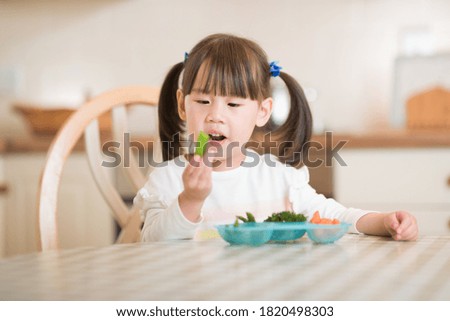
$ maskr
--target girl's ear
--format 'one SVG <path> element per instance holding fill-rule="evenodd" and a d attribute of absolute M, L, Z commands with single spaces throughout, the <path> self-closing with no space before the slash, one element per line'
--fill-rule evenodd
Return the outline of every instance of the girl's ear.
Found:
<path fill-rule="evenodd" d="M 258 111 L 256 122 L 256 127 L 261 127 L 265 125 L 268 121 L 272 113 L 273 99 L 270 97 L 262 101 L 262 102 Z"/>
<path fill-rule="evenodd" d="M 185 121 L 186 119 L 186 115 L 184 103 L 184 95 L 181 89 L 178 89 L 176 93 L 177 99 L 178 113 L 181 120 Z"/>

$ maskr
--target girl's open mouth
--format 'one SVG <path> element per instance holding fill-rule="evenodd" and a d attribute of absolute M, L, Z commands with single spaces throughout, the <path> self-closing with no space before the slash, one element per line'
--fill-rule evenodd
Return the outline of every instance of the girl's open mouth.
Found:
<path fill-rule="evenodd" d="M 209 134 L 211 140 L 214 141 L 220 142 L 224 140 L 225 138 L 226 140 L 226 137 L 222 135 L 218 134 Z"/>

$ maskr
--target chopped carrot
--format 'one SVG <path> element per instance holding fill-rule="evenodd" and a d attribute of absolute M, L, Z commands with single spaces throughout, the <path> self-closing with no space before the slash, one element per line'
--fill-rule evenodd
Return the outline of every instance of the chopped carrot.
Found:
<path fill-rule="evenodd" d="M 316 224 L 340 224 L 340 221 L 337 219 L 321 218 L 319 212 L 317 211 L 315 212 L 314 213 L 312 218 L 310 221 L 311 223 Z"/>
<path fill-rule="evenodd" d="M 312 223 L 319 224 L 320 224 L 320 221 L 321 219 L 318 211 L 316 211 L 313 215 L 313 216 L 310 222 Z"/>

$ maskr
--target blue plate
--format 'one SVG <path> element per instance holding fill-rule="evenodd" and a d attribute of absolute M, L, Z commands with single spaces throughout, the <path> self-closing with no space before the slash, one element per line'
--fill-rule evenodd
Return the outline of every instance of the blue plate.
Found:
<path fill-rule="evenodd" d="M 305 222 L 289 222 L 283 223 L 272 223 L 273 232 L 272 235 L 271 240 L 280 242 L 289 241 L 295 240 L 300 238 L 304 235 L 306 231 L 305 227 L 307 223 Z"/>
<path fill-rule="evenodd" d="M 319 244 L 323 244 L 332 243 L 341 238 L 348 230 L 351 225 L 347 223 L 333 224 L 311 224 L 310 222 L 311 227 L 307 231 L 308 237 L 314 242 Z"/>
<path fill-rule="evenodd" d="M 231 244 L 244 245 L 242 244 L 248 245 L 257 246 L 268 242 L 271 238 L 273 230 L 270 226 L 268 226 L 264 223 L 243 223 L 236 227 L 232 224 L 228 225 L 220 225 L 216 227 L 221 237 L 226 241 Z"/>
<path fill-rule="evenodd" d="M 292 222 L 281 223 L 263 222 L 261 223 L 241 223 L 236 228 L 233 224 L 216 226 L 219 234 L 224 240 L 231 244 L 258 246 L 271 241 L 286 241 L 295 240 L 302 237 L 306 232 L 310 240 L 316 243 L 323 244 L 332 243 L 341 238 L 348 230 L 351 224 L 346 223 L 334 224 L 314 224 L 307 222 Z"/>

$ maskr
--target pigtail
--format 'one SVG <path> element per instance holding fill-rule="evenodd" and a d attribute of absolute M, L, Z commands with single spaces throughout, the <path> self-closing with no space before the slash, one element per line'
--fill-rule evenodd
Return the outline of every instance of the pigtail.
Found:
<path fill-rule="evenodd" d="M 281 143 L 279 147 L 278 156 L 280 160 L 285 163 L 296 167 L 300 167 L 304 165 L 303 160 L 307 159 L 307 154 L 312 132 L 312 117 L 309 105 L 302 88 L 294 78 L 283 72 L 280 72 L 280 78 L 286 83 L 290 98 L 290 110 L 287 119 L 274 133 L 277 138 Z"/>
<path fill-rule="evenodd" d="M 162 146 L 162 155 L 164 162 L 179 156 L 181 147 L 181 134 L 184 130 L 184 123 L 179 116 L 178 112 L 176 92 L 177 92 L 179 79 L 181 73 L 184 67 L 184 63 L 179 63 L 174 65 L 167 75 L 162 85 L 159 100 L 158 114 L 159 124 L 159 133 Z"/>

